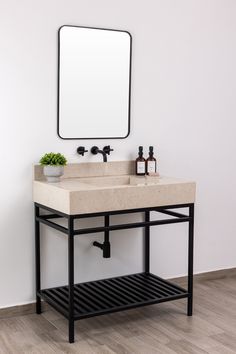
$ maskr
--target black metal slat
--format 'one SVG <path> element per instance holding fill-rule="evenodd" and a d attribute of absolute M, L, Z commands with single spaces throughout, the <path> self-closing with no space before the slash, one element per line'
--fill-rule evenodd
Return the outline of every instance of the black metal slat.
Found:
<path fill-rule="evenodd" d="M 113 286 L 117 286 L 120 289 L 129 297 L 130 297 L 133 302 L 141 301 L 145 300 L 145 299 L 140 293 L 132 291 L 133 292 L 130 292 L 130 288 L 125 284 L 120 285 L 118 281 L 117 283 L 117 279 L 111 279 L 111 284 L 112 282 Z"/>
<path fill-rule="evenodd" d="M 76 310 L 76 312 L 81 313 L 90 313 L 98 309 L 93 306 L 93 303 L 90 303 L 87 298 L 82 297 L 81 295 L 79 298 L 75 296 L 74 301 L 74 306 Z M 55 299 L 60 304 L 64 303 L 64 309 L 65 307 L 68 312 L 68 306 L 69 296 L 68 287 L 65 288 L 61 287 L 62 288 L 50 289 L 50 296 Z M 92 307 L 94 309 L 91 309 L 91 305 Z M 76 293 L 76 289 L 75 287 L 75 291 Z"/>
<path fill-rule="evenodd" d="M 83 288 L 85 292 L 89 292 L 92 296 L 96 296 L 97 301 L 101 301 L 100 302 L 104 307 L 109 308 L 110 308 L 112 304 L 112 306 L 116 306 L 116 304 L 115 303 L 111 304 L 110 298 L 109 301 L 105 298 L 104 299 L 104 294 L 99 292 L 96 290 L 92 289 L 88 286 L 86 285 L 89 283 L 84 284 L 79 284 L 79 289 Z"/>
<path fill-rule="evenodd" d="M 58 291 L 59 292 L 61 293 L 66 300 L 69 305 L 69 292 L 64 290 L 63 288 L 59 288 Z M 79 308 L 78 301 L 76 301 L 75 297 L 74 299 L 74 308 L 75 312 L 79 312 L 83 313 L 87 312 L 86 308 L 84 311 L 81 311 L 81 305 Z"/>
<path fill-rule="evenodd" d="M 140 286 L 136 284 L 135 284 L 126 277 L 122 278 L 120 278 L 120 280 L 123 284 L 123 282 L 129 285 L 129 286 L 131 290 L 131 291 L 136 290 L 140 293 L 142 293 L 145 297 L 145 301 L 149 299 L 154 299 L 158 296 L 155 294 L 151 294 L 150 296 L 150 292 L 146 289 L 140 289 Z"/>
<path fill-rule="evenodd" d="M 169 291 L 173 291 L 174 295 L 177 294 L 182 294 L 188 292 L 185 289 L 181 288 L 180 288 L 171 282 L 167 282 L 166 280 L 160 278 L 156 278 L 155 280 L 155 276 L 153 277 L 149 277 L 149 279 L 154 285 L 156 282 L 157 286 L 161 286 L 167 290 Z"/>
<path fill-rule="evenodd" d="M 68 308 L 68 295 L 66 296 L 65 294 L 61 293 L 60 288 L 56 289 L 52 288 L 54 289 L 49 290 L 51 291 L 51 294 L 64 303 L 68 311 L 69 306 Z"/>
<path fill-rule="evenodd" d="M 168 285 L 173 288 L 174 288 L 182 293 L 183 292 L 187 292 L 186 289 L 183 288 L 165 279 L 163 279 L 151 273 L 149 273 L 150 277 L 151 277 L 160 281 L 163 283 L 167 284 Z"/>
<path fill-rule="evenodd" d="M 168 293 L 175 295 L 176 294 L 180 294 L 183 292 L 179 290 L 178 290 L 174 287 L 173 287 L 170 285 L 165 283 L 165 282 L 158 280 L 160 279 L 155 279 L 154 281 L 154 278 L 148 277 L 148 281 L 155 286 L 162 289 Z M 142 274 L 141 277 L 142 279 Z"/>
<path fill-rule="evenodd" d="M 47 225 L 48 226 L 58 230 L 59 231 L 60 231 L 66 234 L 68 233 L 68 229 L 60 225 L 46 219 L 44 219 L 40 217 L 36 217 L 35 220 Z"/>
<path fill-rule="evenodd" d="M 96 311 L 100 309 L 100 305 L 97 305 L 94 297 L 90 298 L 88 291 L 87 293 L 82 291 L 81 287 L 79 287 L 79 283 L 77 286 L 76 284 L 74 288 L 75 290 L 76 296 L 80 302 L 80 300 L 81 300 L 88 304 L 89 307 L 90 305 L 90 311 L 93 312 L 91 311 Z M 92 310 L 91 309 L 92 307 Z"/>
<path fill-rule="evenodd" d="M 108 287 L 109 285 L 111 289 L 115 289 L 120 295 L 121 293 L 122 298 L 126 299 L 126 304 L 131 302 L 132 303 L 139 302 L 140 300 L 141 299 L 137 297 L 133 298 L 132 295 L 134 295 L 130 292 L 125 291 L 124 287 L 122 285 L 122 287 L 118 285 L 113 283 L 111 279 L 109 281 Z"/>
<path fill-rule="evenodd" d="M 123 230 L 127 229 L 138 228 L 148 226 L 153 226 L 169 224 L 176 223 L 188 222 L 190 219 L 190 217 L 180 217 L 182 218 L 170 219 L 158 220 L 146 222 L 140 222 L 124 224 L 113 225 L 106 227 L 97 227 L 74 230 L 74 235 L 88 234 L 93 233 L 97 233 L 109 231 Z"/>
<path fill-rule="evenodd" d="M 100 306 L 97 310 L 97 311 L 101 310 L 99 311 L 109 310 L 109 307 L 105 306 L 104 302 L 100 302 L 99 300 Z M 92 294 L 93 298 L 93 301 L 97 301 L 97 294 L 95 293 Z M 127 298 L 127 295 L 126 298 L 128 301 L 125 302 L 125 304 L 130 303 L 131 297 Z M 84 292 L 88 294 L 88 286 L 85 290 L 84 288 Z M 79 285 L 78 288 L 79 291 L 83 290 L 81 289 L 81 285 Z M 113 288 L 109 288 L 112 290 L 114 290 L 114 287 L 111 287 Z M 118 306 L 114 304 L 113 308 Z M 132 303 L 136 302 L 138 301 L 132 301 Z M 121 305 L 122 307 L 122 304 Z"/>
<path fill-rule="evenodd" d="M 62 314 L 67 318 L 68 318 L 68 310 L 63 307 L 65 306 L 61 306 L 58 302 L 53 299 L 49 293 L 46 294 L 45 292 L 41 290 L 42 291 L 37 292 L 37 295 L 41 297 L 40 298 L 47 302 L 54 308 Z"/>
<path fill-rule="evenodd" d="M 175 284 L 170 283 L 166 283 L 166 281 L 164 279 L 151 277 L 151 274 L 149 274 L 148 280 L 154 284 L 159 287 L 159 286 L 164 288 L 169 291 L 171 291 L 175 294 L 178 293 L 182 293 L 184 289 L 181 290 L 176 288 L 177 287 L 173 286 Z M 135 274 L 141 277 L 139 278 L 142 278 L 146 276 L 146 274 L 142 273 L 140 274 Z"/>
<path fill-rule="evenodd" d="M 74 305 L 76 312 L 83 313 L 85 313 L 89 311 L 89 307 L 87 306 L 74 296 Z M 69 298 L 69 292 L 68 287 L 63 287 L 58 289 L 65 294 L 66 297 L 67 295 L 67 302 Z"/>
<path fill-rule="evenodd" d="M 155 280 L 155 276 L 149 278 L 152 282 L 160 284 L 169 289 L 181 294 L 181 293 L 186 292 L 186 290 L 182 288 L 180 288 L 173 283 L 172 282 L 168 282 L 165 280 L 157 277 Z"/>
<path fill-rule="evenodd" d="M 120 306 L 120 301 L 117 300 L 115 296 L 112 295 L 115 295 L 111 293 L 102 287 L 100 285 L 98 281 L 98 283 L 94 282 L 90 283 L 88 283 L 85 285 L 91 288 L 102 295 L 106 300 L 106 301 L 109 305 L 109 307 L 113 307 Z"/>
<path fill-rule="evenodd" d="M 95 310 L 96 311 L 100 308 L 95 307 L 94 304 L 94 299 L 90 300 L 89 301 L 88 294 L 85 294 L 85 296 L 78 291 L 78 285 L 80 284 L 76 284 L 74 288 L 74 296 L 75 308 L 78 313 L 86 313 L 94 311 Z M 57 291 L 61 291 L 68 302 L 69 293 L 68 291 L 68 287 L 64 288 L 58 288 Z M 92 306 L 92 310 L 91 308 Z"/>
<path fill-rule="evenodd" d="M 97 305 L 98 309 L 102 308 L 100 307 L 106 308 L 107 308 L 107 307 L 104 302 L 105 301 L 102 301 L 100 297 L 99 299 L 96 292 L 96 294 L 93 292 L 88 288 L 84 289 L 80 284 L 77 287 L 78 291 L 83 293 L 83 294 L 87 296 Z"/>
<path fill-rule="evenodd" d="M 172 289 L 174 288 L 170 289 L 168 288 L 163 285 L 163 283 L 158 283 L 154 281 L 154 280 L 147 276 L 139 275 L 141 276 L 136 275 L 132 277 L 138 280 L 143 284 L 146 286 L 150 287 L 154 290 L 162 291 L 164 295 L 174 295 L 180 292 L 176 292 L 176 290 Z"/>
<path fill-rule="evenodd" d="M 115 281 L 120 284 L 120 285 L 123 289 L 124 286 L 128 291 L 128 292 L 132 294 L 136 294 L 138 298 L 138 301 L 146 301 L 147 297 L 146 293 L 145 295 L 141 293 L 140 292 L 140 291 L 130 286 L 131 284 L 129 283 L 128 285 L 125 281 L 124 283 L 124 279 L 118 278 L 114 278 L 116 279 L 112 279 Z"/>
<path fill-rule="evenodd" d="M 113 298 L 115 298 L 118 303 L 118 306 L 121 306 L 127 304 L 127 301 L 124 301 L 122 297 L 120 296 L 120 292 L 113 288 L 108 284 L 104 283 L 104 281 L 99 281 L 96 285 L 105 291 L 105 293 L 109 293 Z"/>
<path fill-rule="evenodd" d="M 157 286 L 153 284 L 149 281 L 148 277 L 144 278 L 132 277 L 131 279 L 138 282 L 142 287 L 147 288 L 152 291 L 153 291 L 155 295 L 160 294 L 161 297 L 166 296 L 177 294 L 175 293 L 166 291 L 163 287 L 159 286 Z"/>
<path fill-rule="evenodd" d="M 164 293 L 158 290 L 154 289 L 143 284 L 139 281 L 136 279 L 132 279 L 134 278 L 128 277 L 130 278 L 126 280 L 130 281 L 134 286 L 140 287 L 143 291 L 150 293 L 155 298 L 162 298 L 168 295 L 165 294 L 167 293 Z"/>
<path fill-rule="evenodd" d="M 69 300 L 69 297 L 68 288 L 66 293 L 63 288 L 57 288 L 55 289 L 50 289 L 50 293 L 52 298 L 56 298 L 56 301 L 60 304 L 63 302 L 65 305 L 67 312 L 69 308 L 68 302 Z M 87 313 L 88 311 L 88 309 L 85 309 L 83 312 L 78 306 L 76 300 L 75 301 L 74 306 L 77 311 L 83 313 Z"/>
<path fill-rule="evenodd" d="M 45 290 L 41 293 L 44 293 L 46 296 L 51 298 L 52 300 L 53 301 L 57 303 L 63 308 L 67 311 L 68 311 L 68 303 L 67 303 L 58 296 L 53 291 L 54 289 L 53 288 L 49 290 Z"/>
<path fill-rule="evenodd" d="M 178 292 L 173 288 L 169 287 L 167 288 L 164 284 L 160 282 L 156 282 L 151 279 L 147 276 L 143 274 L 139 274 L 139 275 L 140 276 L 136 275 L 134 277 L 138 281 L 144 286 L 155 291 L 156 292 L 161 294 L 161 297 L 176 295 L 180 294 L 182 293 L 178 291 Z M 133 276 L 131 277 L 133 278 Z"/>

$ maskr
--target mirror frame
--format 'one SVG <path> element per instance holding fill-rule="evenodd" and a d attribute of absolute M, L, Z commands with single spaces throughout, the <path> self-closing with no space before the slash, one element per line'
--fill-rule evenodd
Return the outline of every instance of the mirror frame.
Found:
<path fill-rule="evenodd" d="M 124 139 L 128 137 L 130 133 L 130 127 L 131 105 L 131 84 L 132 54 L 132 36 L 129 32 L 125 30 L 121 30 L 106 28 L 91 27 L 85 26 L 66 25 L 62 25 L 58 30 L 58 60 L 57 81 L 57 133 L 58 137 L 64 140 L 91 140 L 100 139 L 98 140 L 105 139 Z M 105 30 L 107 31 L 124 32 L 128 34 L 130 38 L 130 48 L 129 69 L 129 83 L 128 104 L 128 128 L 127 135 L 123 137 L 89 137 L 77 138 L 75 137 L 65 138 L 60 135 L 59 124 L 60 126 L 59 106 L 60 108 L 60 32 L 63 27 L 67 27 L 84 28 L 100 30 L 104 31 Z"/>

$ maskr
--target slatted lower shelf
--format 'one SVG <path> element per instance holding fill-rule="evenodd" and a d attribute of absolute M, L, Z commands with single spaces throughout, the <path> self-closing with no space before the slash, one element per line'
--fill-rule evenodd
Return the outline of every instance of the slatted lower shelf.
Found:
<path fill-rule="evenodd" d="M 136 274 L 83 283 L 74 285 L 74 319 L 80 319 L 108 313 L 132 308 L 142 306 L 188 297 L 188 292 L 184 289 L 151 273 L 140 273 Z M 42 290 L 38 295 L 43 299 L 50 304 L 67 317 L 68 317 L 68 286 L 63 286 L 59 287 Z"/>

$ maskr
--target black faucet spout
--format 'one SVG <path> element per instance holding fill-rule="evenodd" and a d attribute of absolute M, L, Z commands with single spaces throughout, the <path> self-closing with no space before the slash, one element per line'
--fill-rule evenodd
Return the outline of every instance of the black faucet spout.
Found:
<path fill-rule="evenodd" d="M 102 154 L 103 158 L 103 162 L 107 162 L 107 153 L 105 151 L 101 150 L 96 146 L 93 146 L 91 149 L 91 153 L 95 155 L 99 153 Z"/>
<path fill-rule="evenodd" d="M 107 162 L 107 155 L 104 151 L 99 149 L 98 152 L 99 153 L 101 153 L 103 157 L 103 162 Z"/>

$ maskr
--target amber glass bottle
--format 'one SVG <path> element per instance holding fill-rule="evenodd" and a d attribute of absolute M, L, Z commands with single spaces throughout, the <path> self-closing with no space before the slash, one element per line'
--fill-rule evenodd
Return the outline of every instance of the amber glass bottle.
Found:
<path fill-rule="evenodd" d="M 149 156 L 146 161 L 146 172 L 149 176 L 149 174 L 155 173 L 157 172 L 156 163 L 157 165 L 156 160 L 154 157 L 153 146 L 150 146 L 149 149 Z"/>
<path fill-rule="evenodd" d="M 140 176 L 144 176 L 145 174 L 145 160 L 143 156 L 143 147 L 141 146 L 139 146 L 138 158 L 136 160 L 136 175 Z"/>

